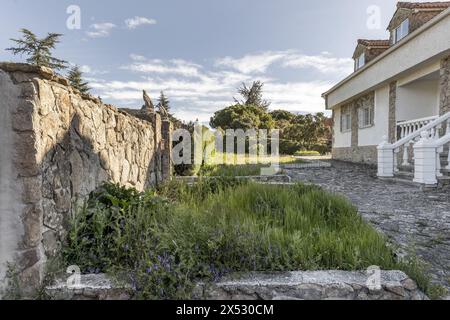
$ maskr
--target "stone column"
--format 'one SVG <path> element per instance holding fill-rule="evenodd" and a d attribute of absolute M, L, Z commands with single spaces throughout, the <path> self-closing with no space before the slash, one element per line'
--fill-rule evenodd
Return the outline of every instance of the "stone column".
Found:
<path fill-rule="evenodd" d="M 359 132 L 358 115 L 358 111 L 357 104 L 354 102 L 350 104 L 351 112 L 351 145 L 352 149 L 356 149 L 358 146 L 359 142 L 359 138 L 358 136 Z"/>
<path fill-rule="evenodd" d="M 22 72 L 19 65 L 16 71 L 11 63 L 11 70 L 4 72 L 2 67 L 9 67 L 0 63 L 0 139 L 1 143 L 0 160 L 0 299 L 10 279 L 5 279 L 8 263 L 17 276 L 18 283 L 22 297 L 31 297 L 33 289 L 39 287 L 43 274 L 43 264 L 42 233 L 43 215 L 41 199 L 42 180 L 40 163 L 37 159 L 38 149 L 38 138 L 34 131 L 35 119 L 36 88 L 28 74 Z"/>
<path fill-rule="evenodd" d="M 446 114 L 446 113 L 450 112 L 450 57 L 446 57 L 448 58 L 441 60 L 440 77 L 440 115 Z"/>
<path fill-rule="evenodd" d="M 388 140 L 390 143 L 394 143 L 396 139 L 397 133 L 396 111 L 396 106 L 397 86 L 397 82 L 392 82 L 391 84 L 390 82 L 389 95 L 389 108 L 388 129 Z"/>
<path fill-rule="evenodd" d="M 151 116 L 154 133 L 154 155 L 153 172 L 151 172 L 150 183 L 152 185 L 158 185 L 162 180 L 161 159 L 162 139 L 162 135 L 161 129 L 162 125 L 161 116 L 155 112 Z"/>
<path fill-rule="evenodd" d="M 171 179 L 172 173 L 172 124 L 168 118 L 162 121 L 161 131 L 163 140 L 162 147 L 162 153 L 161 157 L 162 163 L 161 170 L 162 168 L 162 180 L 167 181 Z"/>

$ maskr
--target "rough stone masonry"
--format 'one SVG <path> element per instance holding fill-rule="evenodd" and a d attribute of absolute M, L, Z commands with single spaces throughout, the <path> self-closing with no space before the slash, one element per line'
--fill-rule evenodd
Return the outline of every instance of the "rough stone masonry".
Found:
<path fill-rule="evenodd" d="M 147 120 L 140 119 L 103 103 L 98 99 L 88 95 L 82 95 L 75 89 L 69 86 L 67 80 L 56 75 L 49 69 L 24 64 L 0 63 L 0 226 L 0 289 L 5 286 L 6 263 L 13 263 L 18 273 L 21 287 L 30 289 L 38 287 L 43 276 L 43 267 L 46 260 L 57 252 L 65 235 L 70 217 L 76 205 L 105 180 L 142 190 L 170 178 L 171 170 L 171 122 L 163 119 L 155 112 L 147 115 Z"/>

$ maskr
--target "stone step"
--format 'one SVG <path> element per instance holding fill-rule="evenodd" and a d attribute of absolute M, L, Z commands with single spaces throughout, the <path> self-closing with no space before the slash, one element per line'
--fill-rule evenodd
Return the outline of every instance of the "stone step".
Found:
<path fill-rule="evenodd" d="M 395 173 L 395 177 L 397 178 L 404 179 L 412 181 L 414 177 L 414 173 L 409 171 L 399 171 Z"/>
<path fill-rule="evenodd" d="M 414 170 L 414 166 L 412 165 L 399 165 L 398 168 L 400 172 L 413 172 Z"/>
<path fill-rule="evenodd" d="M 442 177 L 438 177 L 438 182 L 440 186 L 445 186 L 450 185 L 450 176 L 444 176 Z"/>

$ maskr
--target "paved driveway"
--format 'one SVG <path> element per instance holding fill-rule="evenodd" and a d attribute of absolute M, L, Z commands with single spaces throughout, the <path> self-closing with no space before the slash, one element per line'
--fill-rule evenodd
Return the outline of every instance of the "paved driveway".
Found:
<path fill-rule="evenodd" d="M 294 181 L 303 181 L 315 183 L 330 191 L 342 194 L 351 200 L 358 208 L 363 217 L 390 238 L 392 242 L 398 245 L 404 250 L 414 248 L 415 252 L 430 265 L 430 270 L 434 282 L 446 287 L 450 291 L 450 189 L 442 190 L 420 191 L 418 187 L 388 182 L 377 179 L 375 170 L 366 166 L 345 163 L 332 160 L 332 168 L 297 170 L 287 170 L 287 174 L 291 176 Z"/>

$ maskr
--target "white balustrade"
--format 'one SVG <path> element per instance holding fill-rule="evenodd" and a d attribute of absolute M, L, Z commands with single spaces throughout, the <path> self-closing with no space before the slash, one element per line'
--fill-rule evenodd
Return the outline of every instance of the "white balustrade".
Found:
<path fill-rule="evenodd" d="M 413 150 L 415 176 L 423 174 L 427 170 L 426 178 L 416 176 L 415 181 L 421 181 L 428 184 L 433 180 L 430 176 L 429 169 L 422 168 L 426 165 L 430 166 L 432 161 L 433 173 L 434 178 L 442 176 L 441 159 L 439 155 L 445 151 L 444 146 L 450 143 L 450 112 L 444 115 L 400 122 L 397 124 L 400 135 L 400 139 L 392 145 L 385 140 L 378 146 L 379 160 L 378 167 L 379 165 L 378 175 L 381 177 L 392 177 L 398 170 L 398 161 L 400 160 L 402 166 L 410 166 L 410 150 Z M 449 161 L 446 169 L 450 169 L 450 149 L 447 156 Z M 401 150 L 403 153 L 401 159 L 397 157 Z M 419 140 L 420 146 L 416 148 Z"/>
<path fill-rule="evenodd" d="M 399 122 L 397 124 L 398 129 L 399 127 L 400 135 L 400 139 L 404 138 L 409 135 L 427 125 L 432 122 L 438 118 L 440 117 L 436 116 L 431 116 L 433 117 L 428 117 L 424 118 L 405 121 Z"/>

